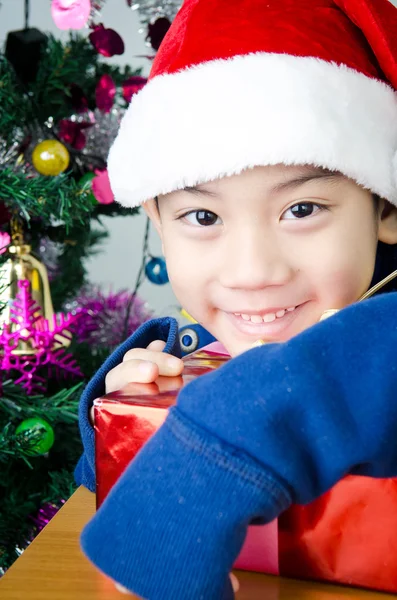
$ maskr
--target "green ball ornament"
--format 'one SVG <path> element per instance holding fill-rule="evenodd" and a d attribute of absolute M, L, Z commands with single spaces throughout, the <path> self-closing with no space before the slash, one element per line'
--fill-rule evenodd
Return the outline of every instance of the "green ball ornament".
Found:
<path fill-rule="evenodd" d="M 16 435 L 25 434 L 28 432 L 39 430 L 41 429 L 40 436 L 32 447 L 25 453 L 30 456 L 37 456 L 45 454 L 50 450 L 54 442 L 54 431 L 51 425 L 42 418 L 31 418 L 25 420 L 19 424 L 16 430 Z"/>

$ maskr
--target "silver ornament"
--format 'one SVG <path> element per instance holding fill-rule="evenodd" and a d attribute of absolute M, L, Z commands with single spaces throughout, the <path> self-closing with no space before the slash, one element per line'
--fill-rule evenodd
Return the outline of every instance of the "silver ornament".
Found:
<path fill-rule="evenodd" d="M 155 22 L 159 17 L 166 17 L 171 22 L 172 22 L 182 4 L 181 0 L 149 0 L 137 2 L 133 2 L 132 0 L 127 0 L 127 4 L 133 10 L 137 10 L 139 13 L 140 22 L 146 26 Z"/>

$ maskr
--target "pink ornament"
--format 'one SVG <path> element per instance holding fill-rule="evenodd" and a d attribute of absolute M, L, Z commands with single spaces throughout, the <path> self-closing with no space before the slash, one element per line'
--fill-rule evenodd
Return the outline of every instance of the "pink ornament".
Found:
<path fill-rule="evenodd" d="M 0 232 L 0 254 L 2 254 L 5 252 L 6 252 L 8 246 L 10 245 L 11 241 L 10 235 L 6 232 Z"/>
<path fill-rule="evenodd" d="M 92 191 L 97 201 L 101 204 L 105 205 L 110 204 L 114 201 L 114 197 L 113 193 L 111 189 L 109 178 L 107 170 L 94 170 L 97 176 L 93 179 L 92 184 Z"/>
<path fill-rule="evenodd" d="M 114 102 L 114 98 L 116 93 L 116 86 L 111 76 L 105 73 L 100 79 L 96 87 L 96 104 L 99 109 L 108 114 L 111 110 Z"/>
<path fill-rule="evenodd" d="M 18 280 L 18 286 L 19 290 L 10 309 L 12 326 L 5 325 L 0 333 L 0 372 L 8 374 L 12 371 L 17 371 L 21 376 L 15 380 L 15 385 L 20 385 L 30 394 L 40 391 L 45 391 L 48 377 L 43 377 L 43 366 L 49 372 L 53 371 L 57 374 L 66 374 L 74 376 L 83 376 L 72 355 L 59 346 L 60 339 L 66 338 L 70 339 L 78 321 L 84 315 L 80 310 L 76 314 L 54 315 L 52 323 L 42 317 L 40 309 L 32 297 L 30 291 L 30 283 L 26 280 Z M 27 355 L 19 354 L 18 347 L 19 341 L 30 342 L 35 351 L 34 354 Z"/>
<path fill-rule="evenodd" d="M 90 0 L 52 0 L 51 11 L 52 17 L 57 27 L 62 30 L 76 29 L 75 30 L 81 29 L 87 24 L 91 9 L 91 4 Z"/>
<path fill-rule="evenodd" d="M 123 92 L 123 98 L 129 103 L 131 100 L 132 96 L 139 92 L 147 83 L 147 79 L 139 76 L 132 76 L 123 82 L 122 86 Z"/>
<path fill-rule="evenodd" d="M 98 53 L 106 57 L 111 57 L 115 55 L 120 55 L 124 53 L 124 43 L 120 35 L 112 29 L 107 29 L 101 24 L 95 26 L 93 31 L 89 36 L 90 41 Z"/>

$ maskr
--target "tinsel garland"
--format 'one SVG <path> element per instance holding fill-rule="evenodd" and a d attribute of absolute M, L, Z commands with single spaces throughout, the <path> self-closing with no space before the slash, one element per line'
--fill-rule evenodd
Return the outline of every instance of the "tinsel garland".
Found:
<path fill-rule="evenodd" d="M 80 308 L 84 311 L 85 315 L 76 325 L 75 336 L 77 343 L 87 343 L 94 348 L 99 347 L 113 349 L 133 333 L 146 321 L 152 318 L 153 314 L 146 303 L 137 295 L 129 291 L 123 290 L 116 293 L 111 292 L 105 293 L 99 288 L 94 286 L 86 286 L 73 301 L 65 303 L 65 309 L 72 314 Z"/>

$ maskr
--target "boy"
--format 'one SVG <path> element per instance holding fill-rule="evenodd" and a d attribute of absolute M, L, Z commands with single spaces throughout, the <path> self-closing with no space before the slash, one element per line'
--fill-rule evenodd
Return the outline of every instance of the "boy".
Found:
<path fill-rule="evenodd" d="M 378 278 L 380 247 L 397 244 L 397 113 L 396 10 L 387 0 L 186 0 L 156 56 L 148 86 L 132 100 L 109 158 L 109 173 L 116 198 L 126 206 L 142 203 L 162 238 L 171 283 L 181 304 L 235 357 L 214 373 L 201 377 L 184 388 L 165 423 L 132 462 L 82 535 L 83 550 L 99 568 L 130 590 L 147 599 L 218 599 L 233 594 L 228 574 L 244 540 L 249 522 L 269 522 L 294 502 L 306 504 L 322 494 L 347 473 L 387 477 L 397 475 L 395 350 L 397 343 L 397 295 L 392 293 L 353 305 Z M 76 480 L 94 489 L 93 430 L 88 418 L 93 399 L 130 381 L 153 381 L 158 374 L 173 375 L 182 371 L 177 325 L 171 318 L 148 322 L 108 359 L 84 392 L 79 417 L 86 451 L 76 470 Z M 325 311 L 349 306 L 331 318 L 318 323 Z M 259 338 L 265 346 L 251 348 Z"/>

